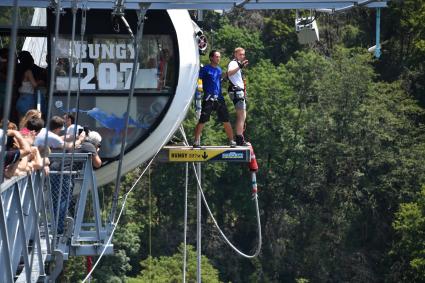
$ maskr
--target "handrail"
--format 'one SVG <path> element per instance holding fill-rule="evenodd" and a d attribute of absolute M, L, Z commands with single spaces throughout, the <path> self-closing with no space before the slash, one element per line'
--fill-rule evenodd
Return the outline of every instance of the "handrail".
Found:
<path fill-rule="evenodd" d="M 113 245 L 106 242 L 111 232 L 111 226 L 106 223 L 102 223 L 101 210 L 95 176 L 91 161 L 91 154 L 85 153 L 75 153 L 73 157 L 71 153 L 53 153 L 48 156 L 52 163 L 64 160 L 67 172 L 51 170 L 47 176 L 41 171 L 33 172 L 25 176 L 18 176 L 7 180 L 0 185 L 0 282 L 36 282 L 46 280 L 55 280 L 62 269 L 64 261 L 71 255 L 98 255 L 101 249 L 108 254 L 113 253 Z M 47 276 L 44 267 L 46 262 L 54 262 L 54 269 Z M 61 185 L 57 182 L 62 174 L 65 178 Z M 75 161 L 71 169 L 69 161 L 72 157 Z M 62 191 L 63 199 L 58 193 Z M 87 207 L 92 207 L 87 211 Z"/>
<path fill-rule="evenodd" d="M 10 282 L 10 271 L 12 277 L 21 274 L 15 282 L 34 282 L 45 276 L 44 263 L 48 255 L 49 241 L 47 224 L 44 220 L 45 212 L 42 208 L 44 207 L 44 194 L 41 185 L 41 181 L 42 173 L 38 171 L 25 176 L 15 177 L 6 181 L 1 184 L 0 199 L 0 251 L 0 282 Z"/>

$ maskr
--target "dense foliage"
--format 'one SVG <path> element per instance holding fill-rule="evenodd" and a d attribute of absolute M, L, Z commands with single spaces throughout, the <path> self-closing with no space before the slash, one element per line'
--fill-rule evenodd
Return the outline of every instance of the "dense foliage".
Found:
<path fill-rule="evenodd" d="M 378 60 L 366 51 L 374 40 L 374 11 L 359 8 L 339 15 L 323 15 L 318 18 L 322 41 L 310 46 L 299 46 L 293 29 L 294 13 L 278 11 L 249 12 L 238 9 L 222 16 L 206 12 L 204 26 L 213 43 L 213 47 L 222 51 L 224 69 L 236 44 L 245 47 L 251 63 L 247 70 L 249 103 L 247 135 L 254 145 L 260 168 L 258 176 L 263 239 L 262 254 L 252 261 L 239 257 L 225 245 L 203 209 L 203 252 L 210 277 L 205 282 L 350 282 L 425 282 L 424 234 L 425 230 L 424 156 L 425 136 L 423 129 L 425 39 L 425 2 L 406 0 L 402 4 L 394 0 L 388 9 L 383 10 L 382 22 L 383 57 Z M 133 282 L 147 282 L 153 274 L 161 282 L 181 282 L 183 227 L 185 166 L 155 164 L 149 177 L 144 178 L 130 198 L 125 216 L 114 240 L 117 253 L 103 261 L 95 276 L 98 282 L 119 282 L 133 276 Z M 210 205 L 224 231 L 243 251 L 252 252 L 257 242 L 254 205 L 251 199 L 249 173 L 245 165 L 223 164 L 208 164 L 203 167 L 203 185 Z M 221 125 L 213 120 L 206 126 L 203 136 L 203 144 L 220 144 L 226 140 Z M 189 244 L 195 244 L 195 180 L 191 171 L 189 195 Z M 196 121 L 192 109 L 184 122 L 190 139 Z M 125 177 L 123 188 L 129 188 L 140 172 L 140 168 Z M 188 267 L 191 280 L 194 262 L 190 261 Z M 106 187 L 103 192 L 110 199 L 110 188 Z M 230 116 L 235 117 L 232 106 Z"/>

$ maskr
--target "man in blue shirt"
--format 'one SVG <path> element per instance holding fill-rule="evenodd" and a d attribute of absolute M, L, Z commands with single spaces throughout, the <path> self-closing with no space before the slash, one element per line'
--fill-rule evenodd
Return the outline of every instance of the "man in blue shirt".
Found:
<path fill-rule="evenodd" d="M 233 139 L 233 131 L 229 119 L 229 113 L 223 96 L 222 95 L 221 88 L 222 70 L 218 65 L 221 58 L 220 52 L 213 50 L 209 53 L 210 64 L 203 67 L 200 71 L 199 78 L 202 79 L 204 95 L 202 103 L 202 109 L 200 118 L 195 128 L 195 138 L 193 147 L 200 147 L 200 137 L 205 124 L 210 118 L 212 111 L 216 111 L 217 113 L 218 120 L 223 123 L 224 128 L 229 141 L 229 145 L 233 147 L 237 145 L 236 144 Z"/>

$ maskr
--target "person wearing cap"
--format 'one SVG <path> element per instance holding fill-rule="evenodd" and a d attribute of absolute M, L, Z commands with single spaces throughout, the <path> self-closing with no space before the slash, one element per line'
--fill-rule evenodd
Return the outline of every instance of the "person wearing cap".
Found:
<path fill-rule="evenodd" d="M 102 138 L 100 134 L 98 132 L 94 131 L 89 131 L 88 135 L 86 137 L 83 141 L 80 146 L 76 147 L 75 152 L 78 153 L 91 153 L 92 163 L 93 168 L 97 168 L 101 167 L 102 163 L 101 159 L 98 153 L 100 149 Z"/>

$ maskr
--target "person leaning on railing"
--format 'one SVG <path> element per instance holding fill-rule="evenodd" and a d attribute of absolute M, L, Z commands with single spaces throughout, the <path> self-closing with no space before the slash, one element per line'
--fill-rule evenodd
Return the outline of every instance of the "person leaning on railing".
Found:
<path fill-rule="evenodd" d="M 5 165 L 4 174 L 5 178 L 11 178 L 19 173 L 17 169 L 21 159 L 25 157 L 31 153 L 31 149 L 29 144 L 22 136 L 19 131 L 15 130 L 7 130 L 7 137 L 6 152 L 4 160 L 4 167 Z M 3 131 L 0 129 L 0 138 L 3 134 Z"/>
<path fill-rule="evenodd" d="M 89 131 L 88 135 L 87 136 L 79 147 L 76 148 L 75 152 L 86 153 L 91 153 L 92 163 L 93 168 L 97 168 L 101 167 L 102 162 L 100 157 L 98 153 L 100 149 L 101 145 L 102 138 L 101 136 L 98 132 L 94 131 Z"/>
<path fill-rule="evenodd" d="M 46 175 L 48 172 L 48 166 L 49 164 L 48 155 L 40 153 L 49 152 L 49 149 L 44 150 L 44 148 L 35 146 L 34 145 L 35 138 L 40 131 L 44 126 L 44 121 L 40 116 L 35 115 L 28 119 L 23 127 L 20 132 L 21 132 L 24 138 L 31 146 L 31 153 L 26 158 L 21 161 L 21 163 L 24 163 L 19 165 L 19 168 L 21 171 L 30 172 L 34 170 L 38 170 L 43 168 L 43 158 L 45 158 L 44 164 Z"/>
<path fill-rule="evenodd" d="M 58 116 L 53 116 L 48 124 L 50 129 L 47 134 L 47 144 L 52 150 L 63 149 L 64 147 L 67 149 L 72 149 L 73 145 L 72 141 L 68 142 L 64 141 L 63 137 L 59 136 L 63 128 L 65 122 L 64 119 Z M 46 128 L 43 128 L 40 132 L 36 137 L 34 143 L 35 146 L 44 146 L 45 144 L 46 132 Z M 75 142 L 75 146 L 79 146 L 84 139 L 85 135 L 83 131 L 77 138 Z"/>

